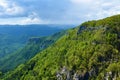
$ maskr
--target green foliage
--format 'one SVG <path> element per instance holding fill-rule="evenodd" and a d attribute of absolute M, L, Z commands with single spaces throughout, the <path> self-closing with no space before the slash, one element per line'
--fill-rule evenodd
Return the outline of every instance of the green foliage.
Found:
<path fill-rule="evenodd" d="M 2 74 L 2 72 L 0 72 L 0 77 Z"/>
<path fill-rule="evenodd" d="M 64 34 L 65 34 L 65 31 L 61 31 L 63 32 L 58 32 L 58 33 L 51 35 L 53 36 L 41 37 L 36 37 L 30 38 L 26 46 L 25 46 L 21 49 L 16 51 L 14 54 L 7 56 L 3 59 L 0 60 L 0 70 L 5 73 L 6 72 L 13 69 L 19 65 L 19 64 L 24 63 L 30 59 L 39 52 L 43 50 L 51 45 L 60 37 Z"/>
<path fill-rule="evenodd" d="M 116 72 L 114 73 L 120 72 L 120 63 L 113 63 L 109 65 L 107 69 L 108 72 L 112 71 L 110 72 Z"/>

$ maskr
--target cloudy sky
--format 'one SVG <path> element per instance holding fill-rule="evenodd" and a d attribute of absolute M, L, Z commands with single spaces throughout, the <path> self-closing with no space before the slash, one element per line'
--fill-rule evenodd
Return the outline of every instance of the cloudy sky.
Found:
<path fill-rule="evenodd" d="M 113 15 L 118 14 L 120 13 L 120 0 L 0 0 L 0 24 L 80 24 L 80 23 L 88 20 L 99 19 L 109 16 Z"/>

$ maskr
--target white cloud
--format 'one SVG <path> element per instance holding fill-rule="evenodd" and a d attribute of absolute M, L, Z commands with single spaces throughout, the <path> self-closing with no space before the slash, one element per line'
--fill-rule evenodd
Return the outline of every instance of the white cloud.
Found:
<path fill-rule="evenodd" d="M 92 2 L 94 0 L 72 0 L 70 1 L 76 4 L 79 4 L 86 3 L 84 4 Z"/>
<path fill-rule="evenodd" d="M 114 4 L 110 2 L 105 2 L 107 3 L 103 3 L 102 6 L 102 7 L 106 7 L 111 6 Z"/>
<path fill-rule="evenodd" d="M 33 11 L 30 15 L 29 13 L 28 16 L 19 17 L 20 13 L 21 15 L 24 11 L 24 9 L 20 6 L 15 3 L 16 2 L 5 0 L 1 0 L 0 3 L 0 16 L 6 16 L 4 17 L 9 16 L 14 16 L 18 15 L 18 16 L 13 18 L 14 17 L 1 18 L 0 20 L 0 24 L 13 24 L 11 25 L 18 24 L 22 25 L 27 24 L 40 24 L 45 22 L 41 19 L 40 18 L 38 14 L 34 12 Z"/>
<path fill-rule="evenodd" d="M 3 19 L 0 19 L 0 24 L 6 24 L 17 25 L 15 24 L 21 25 L 34 24 L 47 24 L 51 23 L 47 20 L 43 20 L 39 17 L 37 13 L 33 12 L 26 17 L 21 17 L 13 18 L 9 18 L 5 19 L 7 18 Z"/>
<path fill-rule="evenodd" d="M 21 6 L 18 5 L 14 2 L 6 0 L 0 0 L 0 16 L 13 16 L 21 14 L 25 11 L 24 10 Z"/>
<path fill-rule="evenodd" d="M 7 1 L 3 0 L 0 1 L 0 6 L 5 8 L 6 7 L 8 6 Z"/>
<path fill-rule="evenodd" d="M 21 24 L 39 24 L 44 22 L 38 18 L 32 18 L 34 19 L 30 18 L 27 18 L 23 20 L 22 19 Z"/>
<path fill-rule="evenodd" d="M 20 8 L 22 7 L 15 5 L 17 4 L 12 4 L 12 5 L 11 9 L 10 7 L 6 8 L 6 14 L 10 15 L 14 15 L 18 14 L 23 13 L 23 8 Z"/>
<path fill-rule="evenodd" d="M 93 8 L 92 7 L 89 13 L 86 14 L 88 15 L 92 15 L 88 17 L 91 17 L 91 19 L 99 19 L 109 16 L 113 15 L 120 14 L 120 3 L 119 5 L 117 1 L 119 0 L 113 1 L 114 0 L 112 0 L 110 1 L 104 1 L 106 2 L 103 1 L 99 2 L 99 3 L 92 6 Z M 94 8 L 94 6 L 95 6 L 95 7 Z M 87 17 L 86 16 L 86 18 L 87 18 Z M 120 1 L 119 1 L 119 2 L 120 2 Z"/>
<path fill-rule="evenodd" d="M 109 16 L 113 15 L 120 14 L 120 0 L 88 0 L 67 0 L 68 2 L 66 6 L 64 5 L 62 5 L 60 6 L 65 8 L 65 11 L 63 8 L 63 12 L 58 8 L 52 10 L 56 10 L 56 14 L 52 13 L 51 9 L 46 7 L 45 11 L 41 6 L 40 11 L 39 11 L 36 6 L 35 8 L 33 7 L 39 4 L 33 5 L 32 3 L 33 0 L 29 0 L 27 1 L 32 1 L 29 3 L 28 4 L 26 0 L 26 4 L 20 3 L 18 1 L 22 2 L 19 0 L 0 0 L 0 19 L 0 24 L 42 24 L 55 23 L 59 24 L 60 23 L 64 24 L 64 23 L 68 24 L 77 23 L 81 24 L 80 23 L 88 20 L 99 19 Z M 28 8 L 29 7 L 30 7 L 29 9 L 25 6 L 29 4 Z M 58 13 L 60 16 L 59 18 L 57 15 Z M 50 14 L 52 16 L 50 16 L 46 14 Z M 3 18 L 6 17 L 6 19 L 1 19 L 2 18 Z M 46 20 L 44 19 L 48 19 L 51 21 Z M 49 1 L 45 1 L 48 2 L 49 4 Z M 45 3 L 44 3 L 42 4 L 47 4 Z M 37 11 L 38 13 L 38 14 L 36 13 Z M 41 15 L 42 17 L 42 18 L 40 17 Z M 50 13 L 48 12 L 51 11 Z M 32 5 L 32 9 L 31 7 Z M 51 10 L 48 10 L 49 9 Z"/>
<path fill-rule="evenodd" d="M 68 18 L 75 22 L 81 22 L 79 21 L 83 22 L 87 20 L 99 19 L 113 15 L 120 14 L 120 0 L 108 0 L 110 1 L 106 0 L 71 0 L 69 1 L 73 4 L 72 5 L 68 10 L 67 12 L 66 10 L 66 15 L 68 15 Z"/>
<path fill-rule="evenodd" d="M 37 24 L 44 23 L 44 21 L 43 20 L 39 18 L 38 14 L 34 12 L 33 12 L 29 15 L 27 16 L 29 17 L 27 17 L 23 20 L 20 21 L 21 24 Z"/>

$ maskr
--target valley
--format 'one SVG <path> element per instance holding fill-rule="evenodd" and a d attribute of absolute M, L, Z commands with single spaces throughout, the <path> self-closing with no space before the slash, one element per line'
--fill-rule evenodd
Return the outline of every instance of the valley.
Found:
<path fill-rule="evenodd" d="M 59 26 L 61 26 L 62 25 L 29 25 L 24 26 L 16 25 L 3 25 L 5 26 L 0 26 L 0 32 L 1 36 L 0 41 L 1 41 L 0 48 L 1 49 L 0 54 L 0 71 L 2 71 L 4 73 L 15 68 L 16 67 L 20 64 L 24 63 L 31 58 L 36 54 L 41 51 L 43 50 L 53 43 L 61 36 L 65 33 L 64 28 L 58 28 L 58 27 Z M 63 26 L 64 27 L 66 25 Z M 54 27 L 56 26 L 57 26 L 57 27 Z M 60 32 L 61 31 L 63 32 Z"/>

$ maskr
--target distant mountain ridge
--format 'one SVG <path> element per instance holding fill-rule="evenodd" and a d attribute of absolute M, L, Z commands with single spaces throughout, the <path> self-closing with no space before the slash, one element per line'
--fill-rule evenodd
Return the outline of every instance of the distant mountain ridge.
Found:
<path fill-rule="evenodd" d="M 1 58 L 8 54 L 12 53 L 18 49 L 18 48 L 22 48 L 26 43 L 28 39 L 35 36 L 36 37 L 48 36 L 60 31 L 65 30 L 62 28 L 60 28 L 60 25 L 54 25 L 55 26 L 57 27 L 53 27 L 53 25 L 6 25 L 0 25 L 0 58 Z M 62 25 L 65 26 L 67 25 Z"/>
<path fill-rule="evenodd" d="M 75 24 L 32 24 L 28 25 L 0 25 L 0 27 L 33 27 L 31 26 L 38 27 L 42 27 L 46 26 L 46 29 L 48 27 L 62 29 L 66 29 L 75 27 Z"/>

